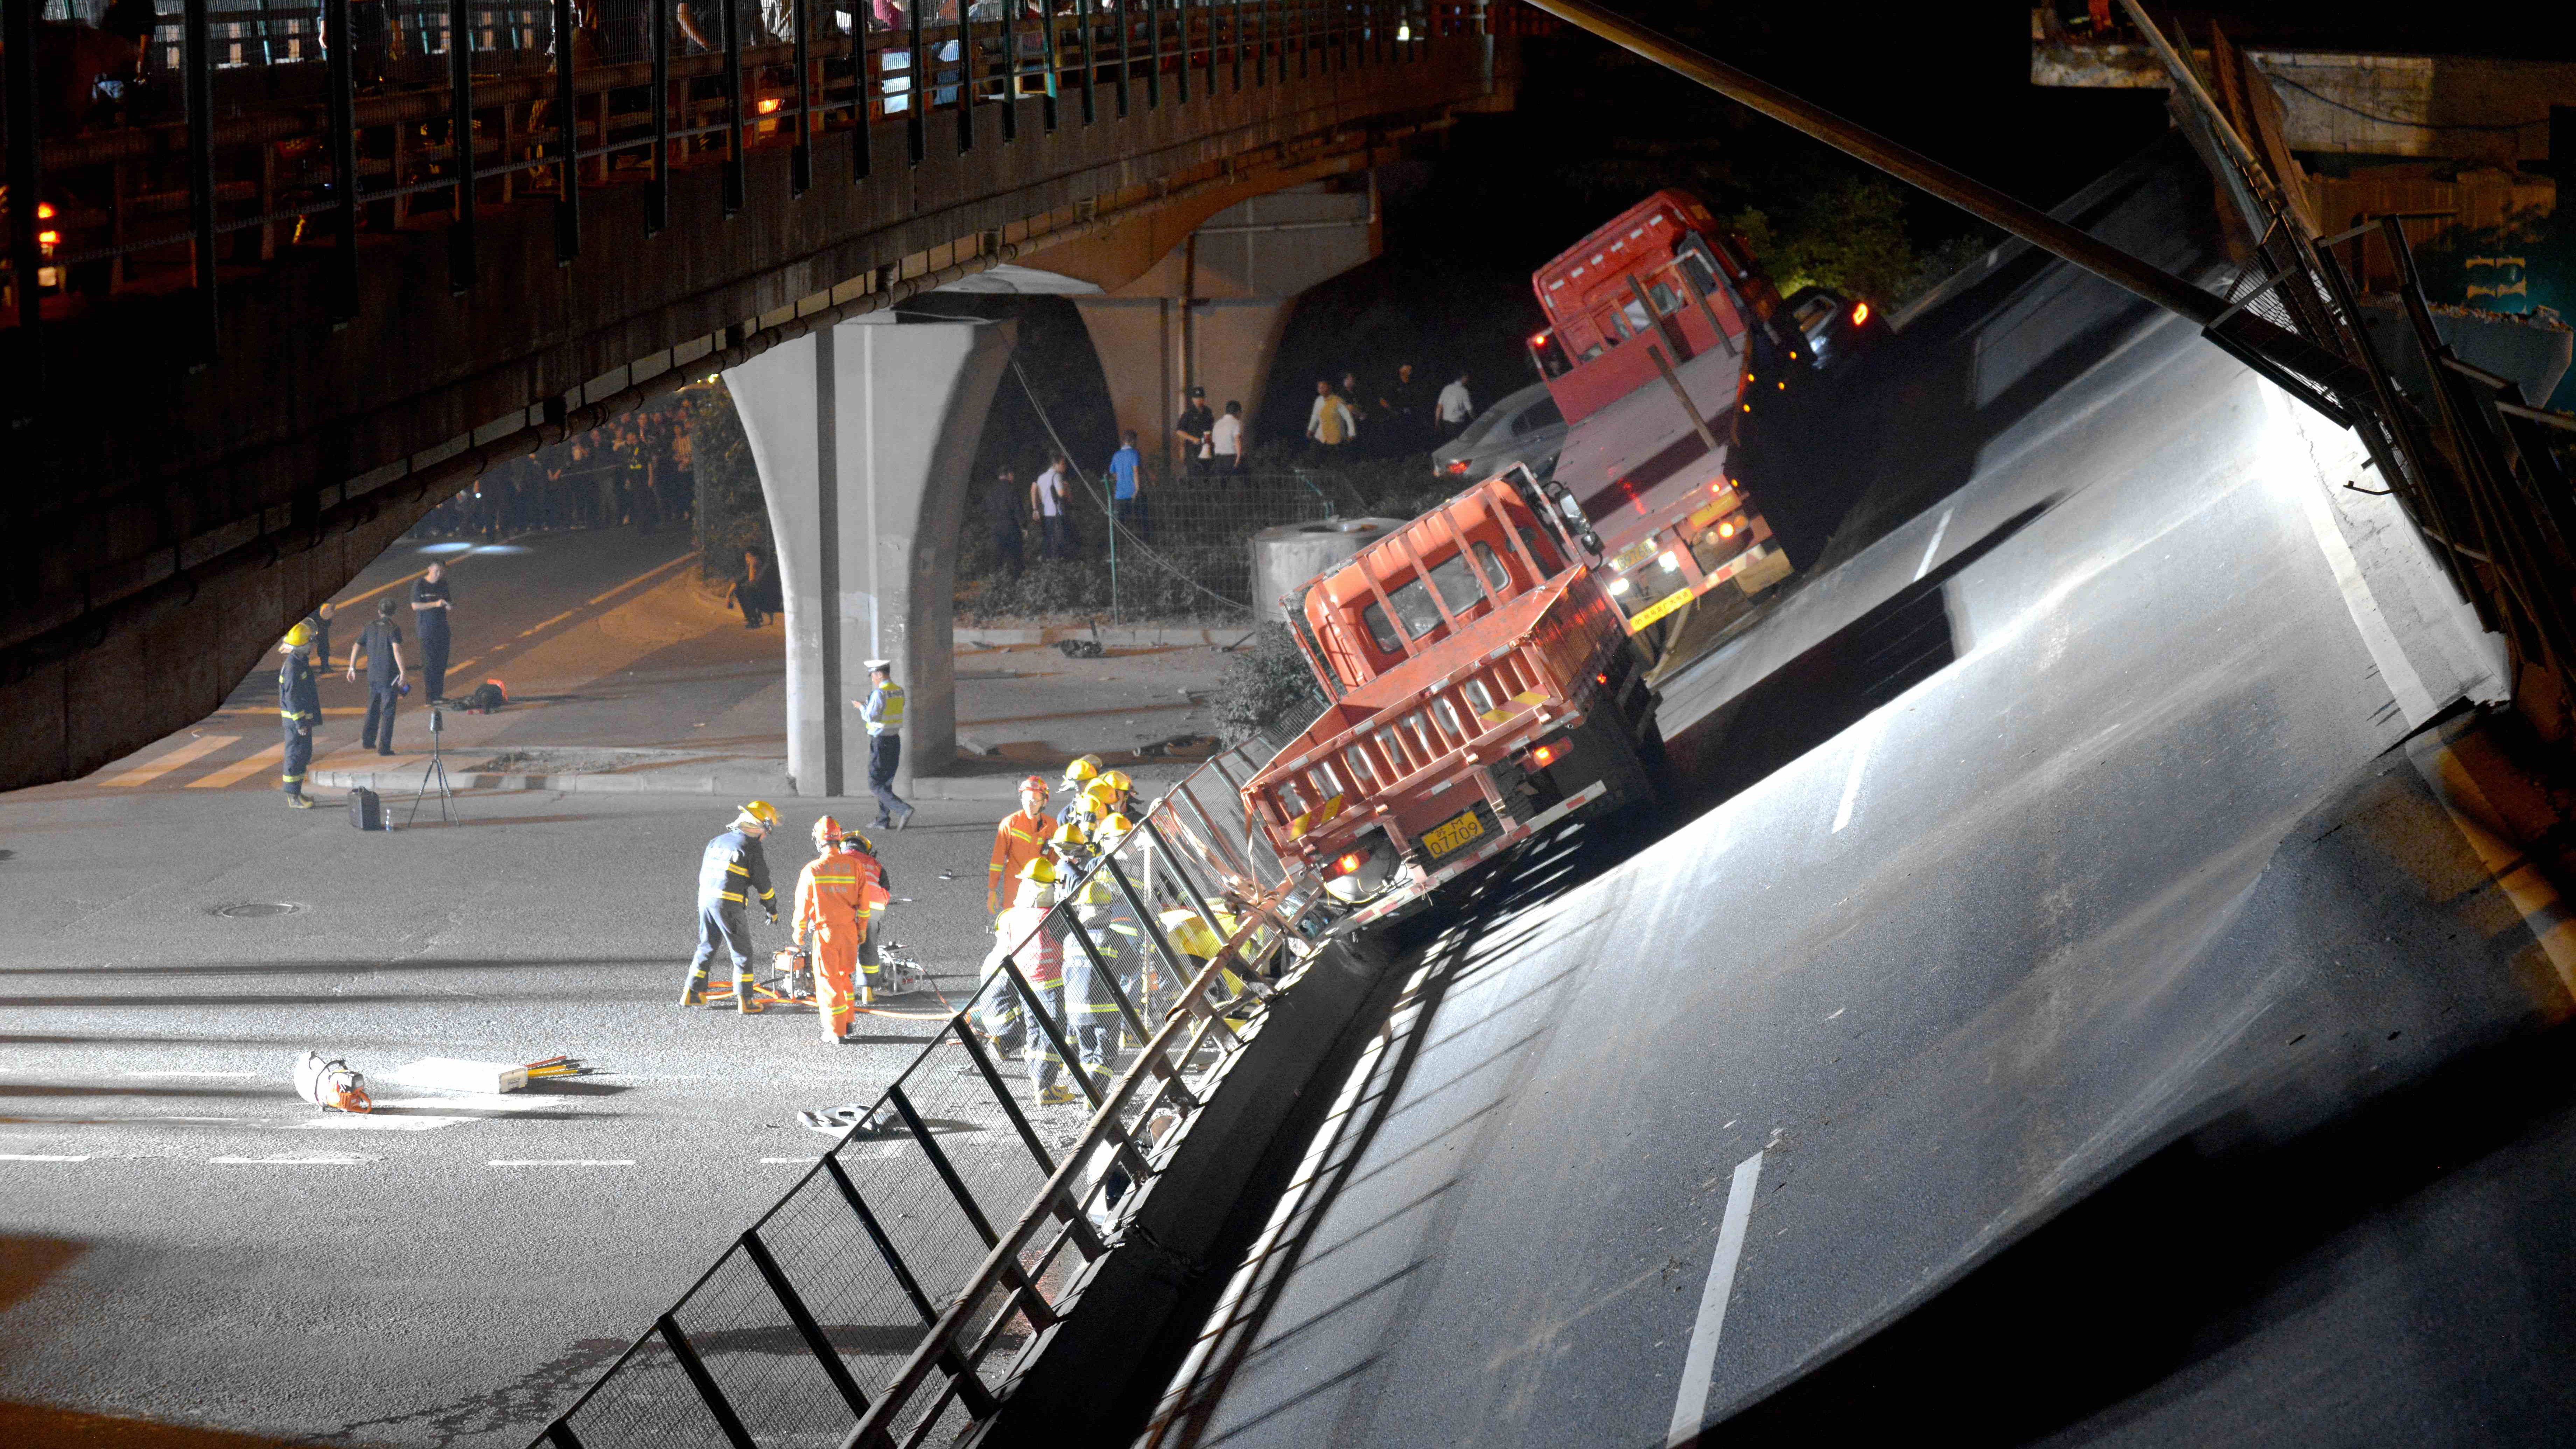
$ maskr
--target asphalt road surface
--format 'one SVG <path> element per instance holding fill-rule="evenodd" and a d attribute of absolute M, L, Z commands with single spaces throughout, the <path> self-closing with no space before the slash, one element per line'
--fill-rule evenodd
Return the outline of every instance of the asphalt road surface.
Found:
<path fill-rule="evenodd" d="M 1909 338 L 1839 447 L 1871 492 L 1865 527 L 1759 624 L 1663 685 L 1693 819 L 1634 855 L 1634 822 L 1580 832 L 1524 861 L 1411 963 L 1417 977 L 1181 1374 L 1159 1442 L 1240 1445 L 1608 1444 L 1827 1442 L 1930 1434 L 1976 1442 L 2549 1443 L 2576 1436 L 2564 1174 L 2576 1134 L 2565 1070 L 2567 982 L 2434 804 L 2402 738 L 2461 693 L 2493 693 L 2469 634 L 2425 612 L 2411 581 L 2360 592 L 2327 490 L 2358 475 L 2349 445 L 2174 320 L 2140 311 L 2091 280 L 2025 271 L 1981 292 L 1947 337 Z M 2181 207 L 2154 182 L 2113 222 L 2178 261 Z"/>
<path fill-rule="evenodd" d="M 825 1044 L 811 1014 L 746 1016 L 674 1006 L 694 932 L 693 865 L 735 802 L 707 798 L 467 794 L 456 826 L 359 835 L 335 811 L 289 812 L 258 791 L 26 793 L 0 800 L 0 900 L 17 926 L 0 950 L 0 1335 L 0 1440 L 46 1442 L 104 1432 L 90 1416 L 132 1415 L 304 1442 L 461 1446 L 521 1445 L 802 1171 L 827 1140 L 797 1125 L 796 1110 L 873 1098 L 934 1023 L 867 1016 L 858 1048 Z M 911 829 L 879 841 L 899 897 L 888 926 L 955 1000 L 988 947 L 981 902 L 995 806 L 925 801 Z M 582 1057 L 598 1074 L 488 1100 L 402 1090 L 383 1077 L 424 1056 L 519 1063 L 561 1053 Z M 376 1114 L 320 1116 L 288 1089 L 290 1061 L 313 1047 L 378 1077 Z M 771 861 L 787 887 L 813 815 L 829 804 L 851 820 L 866 804 L 794 800 Z M 888 1009 L 940 1012 L 937 994 L 895 1000 Z M 286 903 L 292 913 L 231 917 L 215 910 Z M 754 924 L 765 947 L 784 932 Z"/>

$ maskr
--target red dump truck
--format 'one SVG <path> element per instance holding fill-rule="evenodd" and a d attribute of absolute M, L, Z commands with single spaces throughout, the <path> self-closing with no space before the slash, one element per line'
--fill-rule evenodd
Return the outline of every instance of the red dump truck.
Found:
<path fill-rule="evenodd" d="M 1548 484 L 1630 632 L 1643 632 L 1723 584 L 1750 598 L 1789 575 L 1790 564 L 1741 479 L 1738 462 L 1747 433 L 1810 370 L 1804 341 L 1740 238 L 1727 234 L 1697 197 L 1666 189 L 1629 209 L 1533 274 L 1533 286 L 1550 326 L 1529 340 L 1530 353 L 1570 428 Z"/>
<path fill-rule="evenodd" d="M 1243 787 L 1246 806 L 1283 860 L 1301 859 L 1325 878 L 1327 894 L 1352 909 L 1351 924 L 1366 924 L 1423 901 L 1438 886 L 1575 811 L 1612 809 L 1648 798 L 1663 753 L 1643 657 L 1584 555 L 1575 528 L 1523 470 L 1471 487 L 1313 581 L 1292 599 L 1291 626 L 1331 706 Z"/>

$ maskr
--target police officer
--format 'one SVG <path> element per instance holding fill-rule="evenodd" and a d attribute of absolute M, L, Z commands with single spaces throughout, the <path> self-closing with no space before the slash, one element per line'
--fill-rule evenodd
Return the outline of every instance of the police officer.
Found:
<path fill-rule="evenodd" d="M 744 904 L 756 898 L 774 926 L 779 918 L 761 839 L 780 822 L 777 811 L 765 801 L 753 800 L 742 807 L 727 830 L 710 841 L 703 853 L 697 891 L 699 941 L 679 1003 L 685 1008 L 705 1002 L 709 965 L 720 948 L 731 958 L 737 1009 L 745 1015 L 760 1010 L 752 999 L 752 969 Z"/>
<path fill-rule="evenodd" d="M 369 697 L 361 735 L 362 748 L 375 748 L 380 755 L 391 755 L 395 714 L 399 696 L 407 687 L 407 674 L 400 650 L 401 633 L 392 620 L 397 601 L 389 597 L 379 600 L 376 619 L 364 629 L 349 658 L 346 676 L 352 682 L 356 681 L 359 657 L 366 656 Z"/>
<path fill-rule="evenodd" d="M 313 753 L 313 731 L 321 716 L 318 689 L 310 657 L 312 633 L 302 622 L 291 627 L 278 649 L 284 657 L 278 673 L 279 705 L 283 739 L 282 789 L 291 808 L 308 810 L 314 806 L 303 789 Z"/>
<path fill-rule="evenodd" d="M 870 744 L 869 787 L 879 804 L 878 828 L 904 829 L 915 810 L 892 791 L 892 783 L 901 759 L 901 731 L 905 710 L 904 690 L 892 682 L 890 660 L 868 660 L 872 690 L 866 699 L 852 701 L 865 722 Z"/>

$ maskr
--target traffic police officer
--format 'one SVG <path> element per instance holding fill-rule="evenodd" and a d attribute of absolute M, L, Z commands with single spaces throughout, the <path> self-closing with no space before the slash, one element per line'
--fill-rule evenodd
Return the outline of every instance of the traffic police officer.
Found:
<path fill-rule="evenodd" d="M 780 821 L 777 811 L 766 802 L 755 800 L 743 805 L 727 830 L 710 841 L 703 853 L 697 891 L 699 942 L 679 1003 L 686 1008 L 705 1001 L 709 964 L 720 948 L 731 958 L 737 1009 L 747 1015 L 760 1009 L 752 1000 L 752 970 L 744 908 L 747 900 L 757 898 L 773 925 L 778 921 L 774 892 L 761 840 Z"/>
<path fill-rule="evenodd" d="M 876 826 L 902 830 L 914 812 L 913 807 L 896 795 L 891 787 L 901 758 L 901 732 L 905 711 L 905 692 L 891 680 L 891 661 L 881 659 L 868 661 L 872 690 L 865 700 L 852 700 L 865 722 L 869 740 L 869 789 L 880 805 Z"/>
<path fill-rule="evenodd" d="M 283 740 L 282 788 L 290 808 L 309 809 L 314 806 L 303 789 L 313 752 L 312 733 L 321 716 L 318 689 L 310 657 L 312 634 L 304 623 L 291 627 L 278 649 L 285 656 L 278 673 L 279 703 Z"/>

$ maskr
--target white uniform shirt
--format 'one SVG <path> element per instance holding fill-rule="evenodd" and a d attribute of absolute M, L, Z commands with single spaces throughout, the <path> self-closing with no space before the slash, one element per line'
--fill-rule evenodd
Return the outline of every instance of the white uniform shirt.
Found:
<path fill-rule="evenodd" d="M 1462 381 L 1453 381 L 1444 387 L 1438 396 L 1436 406 L 1439 421 L 1451 424 L 1467 422 L 1473 415 L 1473 406 L 1468 390 Z"/>
<path fill-rule="evenodd" d="M 1230 457 L 1240 455 L 1243 430 L 1242 418 L 1233 414 L 1226 414 L 1218 417 L 1211 434 L 1211 447 L 1215 456 Z"/>
<path fill-rule="evenodd" d="M 1052 467 L 1040 474 L 1034 485 L 1039 504 L 1041 516 L 1052 517 L 1063 513 L 1064 484 L 1061 473 Z"/>

